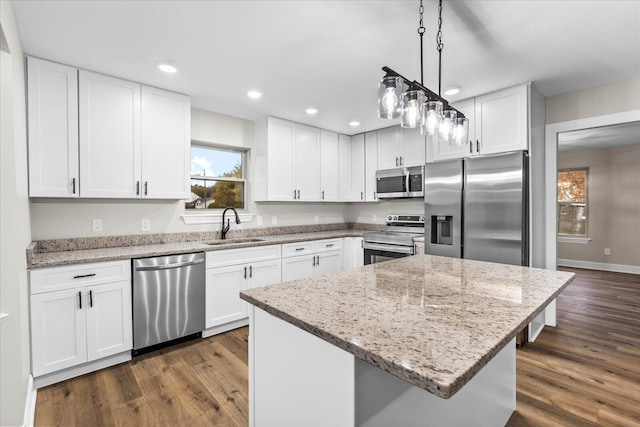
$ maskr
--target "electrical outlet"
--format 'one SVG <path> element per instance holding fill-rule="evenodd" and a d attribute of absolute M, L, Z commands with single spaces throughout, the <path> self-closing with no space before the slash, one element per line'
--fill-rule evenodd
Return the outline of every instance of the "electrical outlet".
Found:
<path fill-rule="evenodd" d="M 102 230 L 102 220 L 100 219 L 93 219 L 92 228 L 93 228 L 93 232 L 101 232 Z"/>
<path fill-rule="evenodd" d="M 611 254 L 611 249 L 609 248 L 604 248 L 604 255 L 610 256 Z"/>
<path fill-rule="evenodd" d="M 314 216 L 314 223 L 318 224 L 317 223 L 319 222 L 319 218 L 316 214 L 316 216 Z"/>
<path fill-rule="evenodd" d="M 378 215 L 374 214 L 372 216 L 372 221 L 375 222 L 377 221 L 377 216 Z"/>
<path fill-rule="evenodd" d="M 256 217 L 257 225 L 259 226 L 263 225 L 263 220 L 262 216 L 258 216 Z"/>
<path fill-rule="evenodd" d="M 274 216 L 272 218 L 272 225 L 275 226 L 277 225 L 277 218 L 278 217 Z"/>
<path fill-rule="evenodd" d="M 141 222 L 141 231 L 150 231 L 151 229 L 150 219 L 142 219 Z"/>

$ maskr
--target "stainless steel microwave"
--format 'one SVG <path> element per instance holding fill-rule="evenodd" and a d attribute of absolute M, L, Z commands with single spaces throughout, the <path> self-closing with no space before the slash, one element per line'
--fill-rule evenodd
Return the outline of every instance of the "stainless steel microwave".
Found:
<path fill-rule="evenodd" d="M 424 166 L 418 166 L 414 167 L 408 167 L 380 170 L 376 171 L 376 194 L 378 199 L 405 198 L 416 198 L 424 196 L 423 185 L 423 180 Z"/>

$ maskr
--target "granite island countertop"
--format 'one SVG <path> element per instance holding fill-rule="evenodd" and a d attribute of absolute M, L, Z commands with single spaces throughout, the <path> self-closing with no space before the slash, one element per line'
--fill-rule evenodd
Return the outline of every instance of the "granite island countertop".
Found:
<path fill-rule="evenodd" d="M 155 239 L 144 239 L 145 236 L 115 236 L 103 238 L 98 242 L 91 238 L 83 239 L 64 239 L 41 242 L 32 242 L 27 249 L 27 268 L 32 269 L 74 264 L 120 260 L 156 256 L 196 252 L 243 248 L 318 240 L 346 237 L 360 237 L 371 229 L 348 228 L 342 229 L 300 232 L 296 232 L 284 234 L 252 234 L 248 236 L 234 236 L 225 241 L 217 239 L 212 235 L 202 233 L 195 235 L 196 239 L 200 236 L 200 240 L 195 240 L 193 236 L 188 236 L 189 241 L 170 241 L 174 238 L 171 234 L 161 235 Z M 214 242 L 213 246 L 207 242 Z M 46 247 L 39 250 L 39 246 Z"/>
<path fill-rule="evenodd" d="M 428 255 L 417 255 L 317 277 L 243 291 L 240 297 L 261 309 L 306 331 L 403 380 L 445 399 L 451 397 L 460 389 L 555 298 L 575 278 L 572 273 Z"/>

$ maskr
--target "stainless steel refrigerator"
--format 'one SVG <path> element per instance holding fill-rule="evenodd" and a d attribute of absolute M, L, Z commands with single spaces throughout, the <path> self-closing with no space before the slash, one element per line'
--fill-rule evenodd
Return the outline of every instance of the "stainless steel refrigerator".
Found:
<path fill-rule="evenodd" d="M 517 151 L 498 155 L 482 156 L 426 164 L 424 172 L 425 222 L 425 253 L 430 254 L 525 266 L 529 266 L 528 156 L 526 152 Z"/>

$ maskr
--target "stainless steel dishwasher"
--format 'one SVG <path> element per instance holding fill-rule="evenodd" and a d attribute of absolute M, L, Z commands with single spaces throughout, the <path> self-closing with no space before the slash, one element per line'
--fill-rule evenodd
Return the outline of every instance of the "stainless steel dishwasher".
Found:
<path fill-rule="evenodd" d="M 200 335 L 205 326 L 205 253 L 196 253 L 137 259 L 133 259 L 133 280 L 132 293 L 133 315 L 133 355 L 154 349 L 159 344 L 174 340 L 191 338 L 191 335 Z"/>

